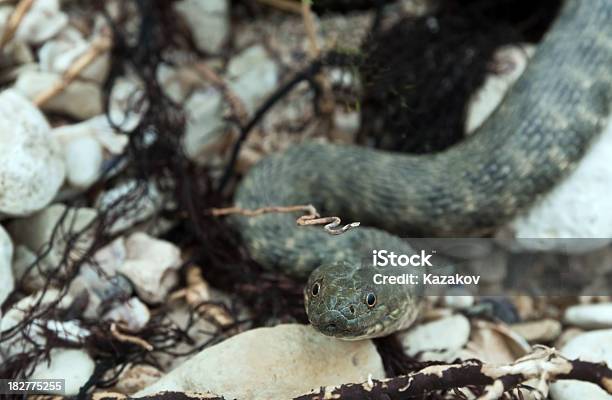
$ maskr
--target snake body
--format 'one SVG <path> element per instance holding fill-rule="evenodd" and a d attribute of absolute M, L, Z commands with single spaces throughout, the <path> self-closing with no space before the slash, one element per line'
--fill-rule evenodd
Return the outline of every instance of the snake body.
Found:
<path fill-rule="evenodd" d="M 324 334 L 345 339 L 360 339 L 386 335 L 410 325 L 417 316 L 420 287 L 408 285 L 373 285 L 372 276 L 379 270 L 368 262 L 372 249 L 386 249 L 409 255 L 413 250 L 397 234 L 446 236 L 473 234 L 490 230 L 508 221 L 553 187 L 575 166 L 605 123 L 612 104 L 612 0 L 566 0 L 555 22 L 540 44 L 526 71 L 493 114 L 472 137 L 441 153 L 419 156 L 386 152 L 357 146 L 311 143 L 296 145 L 284 152 L 267 157 L 249 171 L 236 192 L 235 202 L 239 207 L 251 209 L 276 205 L 313 204 L 320 213 L 360 221 L 364 226 L 334 237 L 315 227 L 297 227 L 294 214 L 267 214 L 255 217 L 234 217 L 234 221 L 252 257 L 267 268 L 301 278 L 309 277 L 305 291 L 306 311 L 313 326 Z"/>

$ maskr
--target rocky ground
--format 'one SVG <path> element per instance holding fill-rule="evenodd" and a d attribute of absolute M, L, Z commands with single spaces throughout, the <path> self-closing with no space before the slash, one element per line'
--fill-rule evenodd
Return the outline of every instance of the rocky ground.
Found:
<path fill-rule="evenodd" d="M 289 93 L 275 92 L 326 50 L 339 48 L 350 54 L 367 37 L 375 11 L 318 15 L 292 0 L 241 1 L 217 0 L 140 1 L 0 0 L 0 378 L 66 378 L 66 395 L 112 392 L 116 395 L 152 395 L 161 391 L 198 392 L 239 399 L 289 399 L 326 387 L 350 383 L 370 383 L 436 365 L 475 359 L 490 365 L 510 365 L 537 352 L 540 344 L 558 349 L 565 358 L 612 364 L 612 238 L 612 214 L 608 205 L 612 186 L 612 128 L 608 127 L 573 174 L 526 213 L 501 229 L 469 267 L 481 273 L 492 296 L 477 296 L 457 288 L 429 299 L 417 325 L 398 335 L 395 347 L 380 341 L 343 342 L 323 336 L 304 323 L 299 282 L 262 272 L 250 262 L 220 218 L 211 216 L 209 208 L 231 205 L 231 193 L 238 176 L 263 157 L 304 140 L 355 142 L 362 121 L 358 104 L 359 75 L 352 69 L 328 68 L 302 81 Z M 474 131 L 494 109 L 528 63 L 534 45 L 517 43 L 497 49 L 493 61 L 508 68 L 493 68 L 470 103 L 465 131 Z M 503 248 L 526 252 L 541 251 L 539 264 L 551 270 L 560 260 L 584 282 L 584 288 L 553 297 L 539 296 L 538 285 L 514 296 L 502 289 L 524 261 Z M 537 374 L 525 373 L 526 383 L 552 399 L 612 399 L 594 383 L 565 380 L 547 384 L 564 373 L 541 367 Z M 380 10 L 383 27 L 405 16 L 418 16 L 431 8 L 427 1 L 402 0 Z M 210 189 L 227 176 L 229 161 L 240 137 L 240 149 L 224 192 Z M 475 390 L 461 389 L 465 398 L 475 398 L 484 385 L 474 383 Z M 534 399 L 536 391 L 522 387 L 511 394 Z M 574 241 L 524 239 L 520 238 L 605 238 Z M 457 392 L 438 390 L 438 398 L 461 398 Z M 404 359 L 404 369 L 392 368 L 395 359 Z M 547 279 L 535 269 L 532 281 Z M 278 101 L 263 109 L 273 93 Z"/>

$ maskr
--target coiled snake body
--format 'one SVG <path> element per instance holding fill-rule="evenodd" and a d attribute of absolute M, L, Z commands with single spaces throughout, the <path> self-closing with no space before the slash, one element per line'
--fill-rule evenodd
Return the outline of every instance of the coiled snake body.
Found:
<path fill-rule="evenodd" d="M 419 287 L 407 285 L 374 286 L 372 276 L 378 270 L 363 259 L 371 257 L 371 249 L 386 249 L 405 254 L 413 251 L 397 235 L 412 233 L 441 236 L 472 234 L 493 228 L 506 222 L 551 188 L 576 165 L 607 119 L 612 101 L 612 0 L 566 0 L 553 26 L 543 40 L 525 72 L 495 112 L 472 137 L 442 153 L 418 156 L 385 152 L 363 147 L 312 143 L 299 145 L 267 158 L 250 170 L 238 189 L 235 200 L 239 207 L 251 209 L 274 205 L 314 204 L 323 215 L 338 215 L 367 225 L 334 237 L 319 229 L 296 226 L 295 216 L 284 214 L 267 214 L 253 218 L 237 217 L 233 219 L 252 257 L 262 265 L 298 277 L 309 277 L 305 291 L 306 309 L 310 321 L 321 333 L 345 339 L 357 339 L 387 335 L 412 323 L 418 312 Z"/>

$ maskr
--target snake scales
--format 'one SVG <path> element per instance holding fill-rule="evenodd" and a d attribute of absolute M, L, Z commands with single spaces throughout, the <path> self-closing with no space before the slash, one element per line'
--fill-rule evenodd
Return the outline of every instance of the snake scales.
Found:
<path fill-rule="evenodd" d="M 232 217 L 252 257 L 262 265 L 301 278 L 309 277 L 305 291 L 306 311 L 313 326 L 324 334 L 345 339 L 356 339 L 383 336 L 410 325 L 417 315 L 421 287 L 406 285 L 373 285 L 372 277 L 377 268 L 361 261 L 375 249 L 386 249 L 405 254 L 413 251 L 396 235 L 413 234 L 444 236 L 472 234 L 489 230 L 506 222 L 550 189 L 574 167 L 603 126 L 612 104 L 612 0 L 566 0 L 554 24 L 543 40 L 524 74 L 509 92 L 504 101 L 474 136 L 442 153 L 418 156 L 393 153 L 355 146 L 309 143 L 295 146 L 281 154 L 270 156 L 251 169 L 238 188 L 235 201 L 239 207 L 251 209 L 276 205 L 313 204 L 322 215 L 338 215 L 367 225 L 334 237 L 317 228 L 296 227 L 295 216 L 284 214 L 268 214 L 250 218 L 238 216 Z"/>

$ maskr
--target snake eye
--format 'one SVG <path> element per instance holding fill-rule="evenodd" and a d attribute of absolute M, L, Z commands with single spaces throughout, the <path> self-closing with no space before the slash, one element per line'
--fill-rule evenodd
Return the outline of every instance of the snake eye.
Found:
<path fill-rule="evenodd" d="M 319 282 L 315 282 L 312 287 L 311 292 L 313 296 L 317 296 L 319 294 L 321 285 L 320 284 Z"/>
<path fill-rule="evenodd" d="M 376 295 L 373 293 L 368 293 L 366 297 L 366 302 L 367 306 L 371 308 L 375 306 L 376 304 Z"/>

